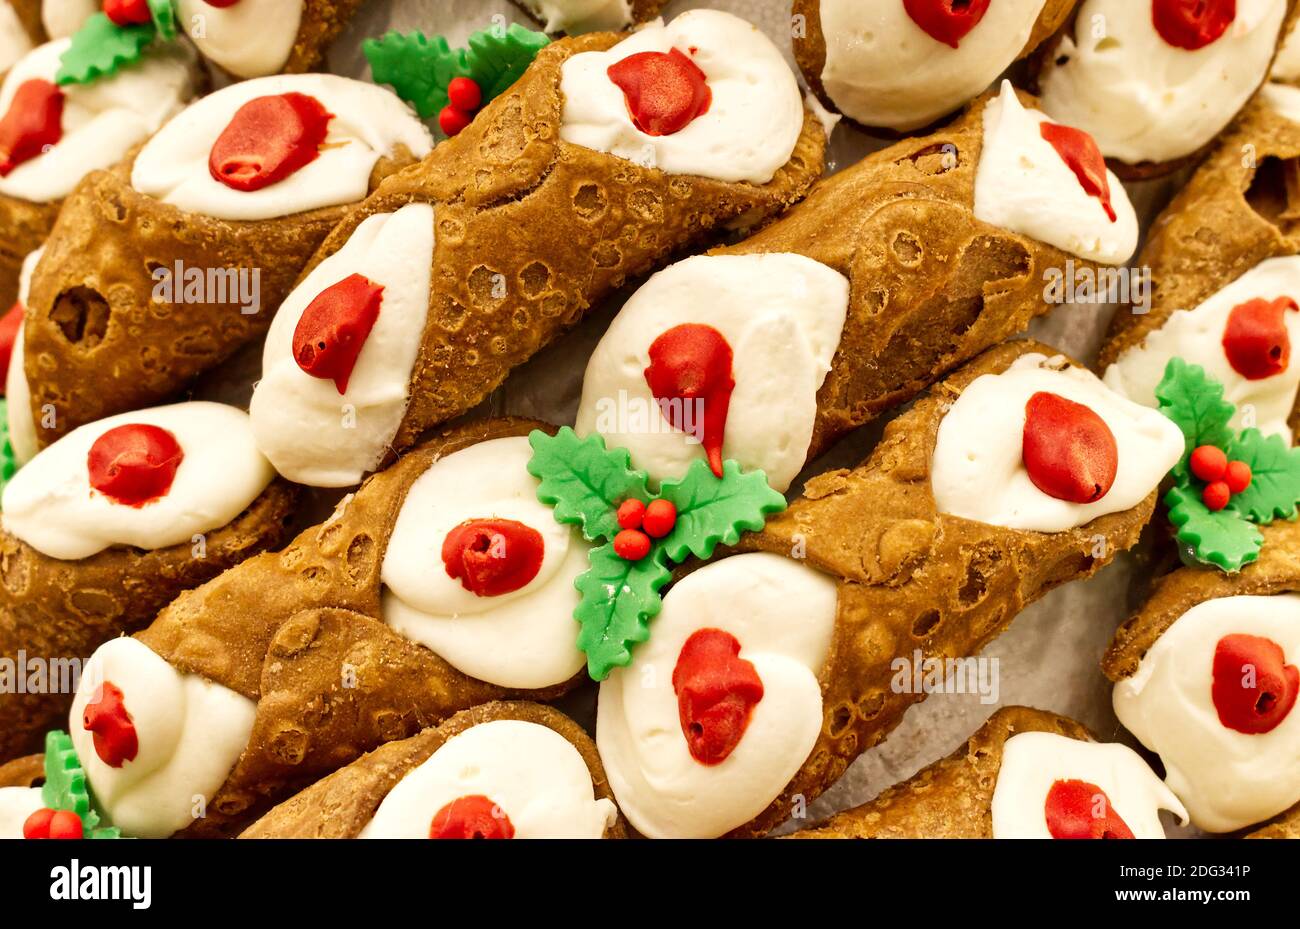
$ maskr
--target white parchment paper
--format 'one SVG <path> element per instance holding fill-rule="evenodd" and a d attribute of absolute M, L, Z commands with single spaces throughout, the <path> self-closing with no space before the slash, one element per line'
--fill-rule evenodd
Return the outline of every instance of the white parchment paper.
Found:
<path fill-rule="evenodd" d="M 864 755 L 808 812 L 810 822 L 864 801 L 955 749 L 1000 705 L 1021 704 L 1058 712 L 1084 723 L 1101 739 L 1136 743 L 1119 725 L 1110 706 L 1110 686 L 1098 666 L 1112 633 L 1137 604 L 1146 573 L 1142 554 L 1123 554 L 1093 579 L 1064 586 L 1023 612 L 984 655 L 997 661 L 997 700 L 986 703 L 979 695 L 934 695 L 909 711 L 904 721 L 882 745 Z M 446 35 L 453 44 L 461 44 L 472 31 L 492 25 L 496 16 L 538 28 L 518 8 L 504 0 L 371 0 L 329 55 L 331 71 L 355 77 L 370 77 L 360 41 L 393 29 Z M 573 423 L 586 361 L 622 299 L 596 310 L 578 329 L 516 372 L 480 413 L 529 415 L 560 424 Z M 1093 362 L 1113 308 L 1094 305 L 1064 306 L 1034 323 L 1029 334 L 1084 361 Z M 692 8 L 709 7 L 731 11 L 761 26 L 790 57 L 789 0 L 674 0 L 664 9 L 667 18 Z M 841 124 L 835 131 L 829 153 L 830 172 L 846 167 L 888 143 Z M 806 475 L 859 463 L 879 437 L 883 420 L 860 430 L 807 470 Z M 1146 227 L 1184 177 L 1127 186 Z M 595 687 L 588 687 L 564 700 L 562 706 L 589 727 L 594 723 Z M 250 352 L 242 359 L 249 383 L 256 377 L 259 352 Z M 1168 835 L 1191 835 L 1196 831 L 1177 827 L 1166 815 Z M 321 494 L 315 506 L 327 508 L 338 496 Z"/>

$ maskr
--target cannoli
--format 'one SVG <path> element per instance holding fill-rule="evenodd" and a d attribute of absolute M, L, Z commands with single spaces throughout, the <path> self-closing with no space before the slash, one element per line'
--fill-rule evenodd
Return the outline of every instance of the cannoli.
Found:
<path fill-rule="evenodd" d="M 578 321 L 588 308 L 634 277 L 729 224 L 760 222 L 801 197 L 821 170 L 825 133 L 801 99 L 794 76 L 773 44 L 748 23 L 719 11 L 697 10 L 625 37 L 605 33 L 560 41 L 543 48 L 522 78 L 417 167 L 389 179 L 328 237 L 308 273 L 280 307 L 265 343 L 262 374 L 250 407 L 259 445 L 281 473 L 299 482 L 323 486 L 351 486 L 433 426 L 470 410 L 500 384 L 509 372 Z M 662 113 L 652 135 L 636 129 L 623 92 L 607 74 L 612 65 L 673 59 L 704 83 L 697 89 L 714 102 L 699 115 Z M 405 86 L 392 59 L 424 45 L 391 35 L 370 51 L 377 75 Z M 419 104 L 435 113 L 446 96 Z"/>
<path fill-rule="evenodd" d="M 794 833 L 793 838 L 1023 838 L 1092 839 L 1165 838 L 1158 811 L 1169 810 L 1188 822 L 1182 804 L 1135 751 L 1119 743 L 1098 743 L 1083 726 L 1062 716 L 1028 707 L 1011 706 L 999 710 L 957 751 L 887 790 L 868 803 L 836 815 L 824 824 Z"/>
<path fill-rule="evenodd" d="M 857 0 L 793 0 L 793 41 L 795 56 L 810 87 L 827 106 L 867 128 L 903 134 L 934 123 L 984 92 L 1011 63 L 1028 55 L 1053 34 L 1072 11 L 1076 0 L 1001 0 L 955 4 L 949 0 L 882 0 L 866 4 Z"/>
<path fill-rule="evenodd" d="M 926 690 L 900 669 L 972 656 L 1005 628 L 1023 607 L 1058 585 L 1090 575 L 1136 541 L 1153 508 L 1160 479 L 1182 452 L 1181 434 L 1165 417 L 1111 394 L 1094 376 L 1035 342 L 1013 342 L 992 349 L 943 382 L 887 427 L 883 440 L 863 467 L 814 477 L 796 501 L 730 550 L 744 552 L 698 568 L 671 587 L 645 641 L 601 683 L 596 740 L 620 809 L 635 829 L 648 836 L 761 836 L 836 780 L 853 759 L 882 740 Z"/>
<path fill-rule="evenodd" d="M 400 100 L 383 88 L 337 76 L 313 74 L 265 77 L 237 83 L 201 99 L 171 120 L 135 155 L 112 170 L 93 173 L 68 197 L 34 275 L 25 328 L 25 362 L 41 445 L 87 421 L 168 398 L 263 332 L 306 261 L 351 204 L 363 198 L 385 175 L 430 151 L 431 133 Z"/>
<path fill-rule="evenodd" d="M 1122 177 L 1135 179 L 1165 174 L 1198 156 L 1232 120 L 1266 79 L 1285 25 L 1291 22 L 1295 7 L 1293 0 L 1214 0 L 1193 5 L 1179 0 L 1081 0 L 1070 25 L 1038 54 L 1036 81 L 1045 113 L 1089 132 Z"/>
<path fill-rule="evenodd" d="M 1257 560 L 1234 575 L 1193 567 L 1179 569 L 1158 580 L 1145 604 L 1118 631 L 1101 667 L 1115 685 L 1113 700 L 1117 718 L 1164 764 L 1167 784 L 1186 806 L 1193 823 L 1208 832 L 1233 832 L 1282 814 L 1284 820 L 1300 814 L 1300 710 L 1295 707 L 1300 684 L 1295 662 L 1300 654 L 1300 524 L 1280 521 L 1262 530 L 1265 542 Z"/>
<path fill-rule="evenodd" d="M 539 22 L 547 33 L 565 33 L 573 35 L 596 31 L 620 31 L 636 23 L 646 22 L 658 15 L 667 0 L 515 0 L 518 6 Z"/>
<path fill-rule="evenodd" d="M 1038 131 L 1042 119 L 1005 83 L 998 97 L 981 102 L 950 130 L 895 146 L 824 182 L 791 213 L 743 243 L 680 262 L 650 279 L 624 306 L 589 360 L 576 427 L 579 434 L 601 433 L 614 445 L 625 446 L 653 480 L 679 475 L 692 460 L 706 457 L 717 474 L 725 457 L 763 471 L 772 487 L 783 491 L 804 465 L 843 434 L 911 396 L 944 373 L 1024 327 L 1033 316 L 1046 310 L 1044 281 L 1074 258 L 1122 262 L 1135 246 L 1136 218 L 1113 177 L 1115 224 Z M 679 382 L 692 374 L 688 362 L 717 355 L 714 382 L 685 387 Z M 1037 221 L 1049 203 L 1054 217 L 1072 210 L 1073 220 Z M 941 161 L 948 146 L 955 165 L 946 171 Z"/>
<path fill-rule="evenodd" d="M 588 545 L 577 530 L 558 524 L 537 497 L 539 483 L 525 469 L 532 453 L 527 435 L 539 425 L 517 419 L 460 426 L 427 441 L 345 498 L 326 522 L 306 530 L 280 553 L 255 557 L 176 599 L 142 633 L 102 645 L 90 662 L 117 688 L 137 728 L 160 726 L 179 735 L 147 765 L 171 773 L 143 781 L 135 770 L 77 748 L 104 816 L 129 836 L 229 836 L 275 803 L 387 741 L 406 738 L 466 708 L 515 695 L 548 700 L 577 684 L 585 656 L 577 645 L 575 577 L 586 567 Z M 217 705 L 211 716 L 186 717 L 185 701 L 154 698 L 179 686 L 196 692 Z M 74 739 L 80 739 L 79 705 L 74 705 L 71 722 Z M 82 686 L 78 700 L 88 701 L 94 690 Z M 191 797 L 207 798 L 196 810 Z"/>
<path fill-rule="evenodd" d="M 189 402 L 116 416 L 77 429 L 43 451 L 4 487 L 0 556 L 0 760 L 34 749 L 52 722 L 67 709 L 82 662 L 100 643 L 143 626 L 182 590 L 195 587 L 251 555 L 280 543 L 296 495 L 255 449 L 245 413 L 232 407 L 208 402 Z"/>
<path fill-rule="evenodd" d="M 1291 213 L 1297 206 L 1291 178 L 1300 154 L 1300 124 L 1278 114 L 1271 105 L 1253 103 L 1155 223 L 1137 263 L 1149 274 L 1149 299 L 1115 314 L 1099 359 L 1107 386 L 1140 403 L 1157 406 L 1155 392 L 1172 357 L 1197 365 L 1226 388 L 1224 398 L 1239 408 L 1233 427 L 1251 426 L 1291 441 L 1300 369 L 1290 358 L 1291 342 L 1300 340 L 1300 238 Z"/>
<path fill-rule="evenodd" d="M 84 83 L 60 84 L 61 60 L 72 40 L 62 37 L 38 46 L 12 65 L 0 86 L 0 300 L 7 308 L 15 299 L 19 267 L 24 256 L 40 246 L 53 226 L 61 203 L 87 173 L 113 165 L 175 114 L 194 96 L 199 82 L 192 52 L 181 46 L 152 49 L 135 62 Z"/>
<path fill-rule="evenodd" d="M 554 708 L 532 703 L 494 702 L 462 711 L 440 725 L 408 739 L 384 745 L 274 808 L 240 835 L 245 838 L 624 838 L 627 830 L 615 806 L 595 744 L 582 728 Z"/>

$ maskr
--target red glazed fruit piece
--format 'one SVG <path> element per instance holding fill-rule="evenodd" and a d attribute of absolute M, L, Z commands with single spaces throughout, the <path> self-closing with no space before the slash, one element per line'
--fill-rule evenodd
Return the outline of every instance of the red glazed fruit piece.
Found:
<path fill-rule="evenodd" d="M 1086 132 L 1069 126 L 1046 122 L 1040 124 L 1040 132 L 1074 174 L 1085 193 L 1089 196 L 1097 198 L 1112 223 L 1117 222 L 1117 215 L 1113 207 L 1105 160 L 1094 138 Z"/>
<path fill-rule="evenodd" d="M 1176 48 L 1192 51 L 1205 47 L 1220 38 L 1236 18 L 1236 0 L 1152 0 L 1152 19 L 1155 30 L 1166 43 Z"/>
<path fill-rule="evenodd" d="M 650 51 L 633 54 L 609 67 L 607 73 L 610 80 L 623 91 L 630 116 L 637 129 L 651 136 L 670 135 L 680 131 L 709 109 L 712 95 L 703 71 L 685 54 L 676 48 L 667 53 Z"/>
<path fill-rule="evenodd" d="M 130 714 L 126 708 L 122 691 L 110 682 L 104 682 L 83 709 L 83 728 L 93 734 L 93 743 L 98 757 L 110 767 L 119 768 L 128 761 L 134 760 L 138 752 L 138 737 Z"/>
<path fill-rule="evenodd" d="M 1283 722 L 1294 707 L 1300 687 L 1300 672 L 1294 664 L 1286 664 L 1286 656 L 1280 645 L 1268 638 L 1243 634 L 1231 634 L 1220 639 L 1216 646 L 1213 662 L 1212 699 L 1221 723 L 1227 728 L 1250 735 L 1270 732 Z"/>
<path fill-rule="evenodd" d="M 116 503 L 138 508 L 163 497 L 169 492 L 177 471 L 185 457 L 183 451 L 172 432 L 151 424 L 126 424 L 106 431 L 94 443 L 89 451 L 87 463 L 90 486 Z"/>
<path fill-rule="evenodd" d="M 315 297 L 303 312 L 296 326 L 292 342 L 294 359 L 301 370 L 313 377 L 334 381 L 338 394 L 344 394 L 360 354 L 380 312 L 384 288 L 359 274 L 354 273 L 327 288 Z"/>
<path fill-rule="evenodd" d="M 61 90 L 51 82 L 40 79 L 30 79 L 19 85 L 4 116 L 0 120 L 0 177 L 7 177 L 15 168 L 43 153 L 47 147 L 55 145 L 62 137 L 62 115 L 65 97 Z"/>
<path fill-rule="evenodd" d="M 959 47 L 959 43 L 983 18 L 990 4 L 990 0 L 903 0 L 903 6 L 910 19 L 930 37 L 955 49 Z"/>
<path fill-rule="evenodd" d="M 209 159 L 209 172 L 215 180 L 233 189 L 244 192 L 260 190 L 287 178 L 317 158 L 333 117 L 318 100 L 306 94 L 292 92 L 255 98 L 242 105 L 212 146 Z"/>
<path fill-rule="evenodd" d="M 676 429 L 698 435 L 706 453 L 710 468 L 719 479 L 723 474 L 722 449 L 730 400 L 735 384 L 732 368 L 733 352 L 725 337 L 713 327 L 701 324 L 681 324 L 659 335 L 649 347 L 650 364 L 644 373 L 648 385 L 666 419 Z"/>
<path fill-rule="evenodd" d="M 442 807 L 431 820 L 429 839 L 512 839 L 516 832 L 508 816 L 488 797 L 481 795 L 469 795 L 456 799 Z"/>
<path fill-rule="evenodd" d="M 518 521 L 502 519 L 467 520 L 449 532 L 443 542 L 441 555 L 447 575 L 459 581 L 464 588 L 480 597 L 497 596 L 519 590 L 532 581 L 540 569 L 545 553 L 543 536 L 534 529 Z"/>
<path fill-rule="evenodd" d="M 1134 835 L 1122 818 L 1116 813 L 1106 793 L 1099 786 L 1080 780 L 1056 780 L 1049 790 L 1045 802 L 1045 815 L 1049 832 L 1056 839 L 1134 839 Z"/>
<path fill-rule="evenodd" d="M 1229 315 L 1222 341 L 1225 356 L 1234 370 L 1248 380 L 1261 380 L 1284 372 L 1288 369 L 1291 346 L 1285 319 L 1286 312 L 1297 312 L 1297 305 L 1290 297 L 1281 297 L 1271 301 L 1257 298 L 1236 306 Z"/>
<path fill-rule="evenodd" d="M 741 645 L 734 636 L 720 629 L 708 628 L 695 631 L 682 646 L 674 669 L 672 681 L 679 708 L 679 721 L 691 756 L 699 763 L 710 766 L 720 764 L 732 753 L 745 733 L 755 705 L 764 697 L 764 687 L 751 662 L 738 657 Z"/>
<path fill-rule="evenodd" d="M 1093 503 L 1103 498 L 1113 485 L 1117 473 L 1118 453 L 1114 435 L 1103 419 L 1088 407 L 1052 393 L 1038 391 L 1027 401 L 1022 443 L 1022 456 L 1029 477 L 1036 487 L 1055 498 L 1078 504 Z"/>

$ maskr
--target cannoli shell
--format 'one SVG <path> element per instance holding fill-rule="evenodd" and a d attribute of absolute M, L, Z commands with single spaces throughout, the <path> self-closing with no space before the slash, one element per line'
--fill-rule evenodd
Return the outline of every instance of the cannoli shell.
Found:
<path fill-rule="evenodd" d="M 969 740 L 947 757 L 927 767 L 905 781 L 888 788 L 870 802 L 834 816 L 824 824 L 794 833 L 791 838 L 992 838 L 992 800 L 1007 739 L 1021 732 L 1047 732 L 1082 741 L 1091 741 L 1091 735 L 1084 726 L 1057 714 L 1020 706 L 1000 708 Z"/>
<path fill-rule="evenodd" d="M 695 176 L 674 175 L 561 140 L 561 66 L 574 53 L 608 49 L 624 36 L 607 32 L 551 42 L 512 88 L 492 101 L 462 133 L 438 145 L 422 162 L 389 178 L 332 232 L 312 261 L 312 266 L 341 248 L 364 218 L 415 202 L 434 203 L 436 230 L 429 312 L 411 382 L 410 403 L 392 445 L 395 451 L 410 446 L 423 431 L 472 409 L 500 384 L 508 373 L 580 320 L 588 310 L 632 278 L 643 275 L 691 245 L 720 235 L 728 225 L 759 223 L 802 197 L 822 171 L 826 134 L 809 111 L 792 157 L 766 185 L 723 182 Z M 506 296 L 494 295 L 503 280 Z"/>
<path fill-rule="evenodd" d="M 54 425 L 36 430 L 42 447 L 80 425 L 120 412 L 155 405 L 180 392 L 199 374 L 223 362 L 244 344 L 262 335 L 311 254 L 349 208 L 340 205 L 263 221 L 228 221 L 187 212 L 136 191 L 129 182 L 134 155 L 111 170 L 90 172 L 66 199 L 34 273 L 25 328 L 25 364 L 35 421 L 45 426 L 44 408 L 48 403 L 54 410 Z M 258 268 L 260 279 L 260 311 L 242 314 L 236 298 L 219 303 L 154 301 L 155 269 L 173 270 L 179 261 L 186 269 Z M 404 148 L 392 157 L 379 160 L 371 177 L 372 185 L 412 160 Z"/>
<path fill-rule="evenodd" d="M 842 775 L 851 761 L 884 739 L 923 694 L 897 692 L 891 664 L 896 657 L 956 658 L 975 654 L 1003 631 L 1024 607 L 1059 585 L 1091 576 L 1119 552 L 1135 544 L 1156 503 L 1155 489 L 1140 505 L 1059 534 L 1013 530 L 938 513 L 930 484 L 931 461 L 941 418 L 967 385 L 980 375 L 1002 373 L 1019 357 L 1032 351 L 1056 357 L 1056 350 L 1027 340 L 994 347 L 940 384 L 887 427 L 882 440 L 864 466 L 829 472 L 809 481 L 802 497 L 768 522 L 763 532 L 743 537 L 737 548 L 795 557 L 839 579 L 837 617 L 829 654 L 821 675 L 824 715 L 823 729 L 806 762 L 778 798 L 758 817 L 731 833 L 734 837 L 760 836 L 788 817 L 797 797 L 810 802 Z"/>
<path fill-rule="evenodd" d="M 1115 313 L 1098 359 L 1102 369 L 1164 325 L 1177 310 L 1190 310 L 1264 260 L 1300 253 L 1300 130 L 1300 125 L 1284 117 L 1259 100 L 1249 105 L 1190 180 L 1153 224 L 1136 266 L 1150 268 L 1150 311 L 1138 314 L 1121 306 Z M 1292 429 L 1298 424 L 1296 412 L 1292 412 Z"/>
<path fill-rule="evenodd" d="M 27 787 L 40 786 L 44 779 L 44 754 L 33 754 L 14 759 L 0 766 L 0 787 Z"/>
<path fill-rule="evenodd" d="M 576 684 L 583 676 L 541 691 L 509 691 L 465 675 L 428 649 L 399 635 L 381 620 L 381 570 L 389 537 L 410 486 L 440 457 L 489 439 L 523 435 L 544 425 L 527 420 L 507 419 L 463 425 L 443 432 L 405 455 L 395 466 L 369 477 L 324 523 L 306 530 L 282 551 L 254 557 L 172 602 L 136 637 L 179 670 L 199 674 L 258 703 L 250 742 L 226 781 L 207 805 L 206 815 L 181 833 L 187 836 L 229 836 L 278 801 L 385 742 L 407 738 L 470 706 L 518 695 L 542 701 L 553 698 Z"/>
<path fill-rule="evenodd" d="M 301 73 L 320 69 L 329 47 L 363 4 L 364 0 L 305 0 L 298 33 L 293 47 L 287 60 L 280 73 Z"/>
<path fill-rule="evenodd" d="M 1143 657 L 1165 631 L 1192 607 L 1210 600 L 1234 596 L 1268 596 L 1300 592 L 1300 522 L 1278 521 L 1260 528 L 1264 538 L 1258 559 L 1234 575 L 1211 569 L 1184 567 L 1165 575 L 1156 581 L 1148 599 L 1137 613 L 1120 626 L 1102 662 L 1102 670 L 1110 680 L 1117 683 L 1135 674 Z M 1300 803 L 1264 827 L 1249 835 L 1253 838 L 1300 837 Z"/>
<path fill-rule="evenodd" d="M 0 194 L 0 228 L 5 234 L 0 237 L 0 306 L 7 310 L 18 299 L 20 268 L 26 255 L 42 245 L 55 223 L 62 202 L 40 203 Z"/>
<path fill-rule="evenodd" d="M 297 494 L 297 488 L 278 478 L 234 521 L 205 535 L 203 555 L 198 558 L 190 541 L 150 551 L 118 545 L 83 560 L 59 560 L 43 554 L 0 528 L 0 655 L 17 661 L 20 650 L 30 659 L 86 659 L 102 642 L 140 629 L 181 592 L 200 585 L 249 556 L 276 546 L 284 539 Z M 0 760 L 40 748 L 46 729 L 63 725 L 74 694 L 34 694 L 6 693 L 0 696 Z"/>
<path fill-rule="evenodd" d="M 372 819 L 381 802 L 403 777 L 420 765 L 451 738 L 477 725 L 498 720 L 518 720 L 546 726 L 564 737 L 579 752 L 590 771 L 596 798 L 615 801 L 593 740 L 581 727 L 553 707 L 527 702 L 492 702 L 459 712 L 435 728 L 427 729 L 411 738 L 385 744 L 273 808 L 241 834 L 239 838 L 355 838 Z M 625 838 L 628 833 L 622 815 L 606 832 L 605 838 Z"/>
<path fill-rule="evenodd" d="M 818 411 L 808 457 L 811 461 L 842 435 L 901 403 L 984 350 L 1022 331 L 1033 318 L 1052 309 L 1043 298 L 1045 269 L 1064 266 L 1071 256 L 1046 244 L 979 221 L 974 216 L 975 177 L 983 140 L 983 108 L 990 95 L 978 99 L 957 122 L 928 136 L 904 140 L 819 183 L 804 201 L 761 232 L 734 246 L 717 250 L 722 254 L 797 252 L 837 270 L 851 281 L 848 311 L 838 350 L 818 394 Z M 1073 258 L 1077 267 L 1097 267 L 1089 262 Z"/>
<path fill-rule="evenodd" d="M 1231 125 L 1200 149 L 1180 158 L 1165 162 L 1154 162 L 1146 161 L 1133 164 L 1114 158 L 1107 158 L 1107 166 L 1124 181 L 1137 182 L 1159 178 L 1198 164 L 1212 151 L 1223 146 L 1225 135 L 1233 132 Z M 1049 41 L 1044 41 L 1033 55 L 1029 57 L 1029 87 L 1037 93 L 1041 71 L 1055 55 L 1061 40 L 1073 31 L 1075 19 L 1079 11 L 1075 8 Z M 1289 8 L 1279 33 L 1279 41 L 1274 51 L 1275 58 L 1283 37 L 1288 36 L 1300 16 L 1297 0 L 1287 0 Z M 1257 100 L 1243 107 L 1242 115 L 1250 108 L 1263 105 Z M 1261 80 L 1261 87 L 1268 79 L 1269 68 Z"/>
<path fill-rule="evenodd" d="M 821 78 L 826 62 L 826 44 L 820 16 L 821 0 L 793 0 L 792 12 L 794 29 L 792 33 L 792 42 L 796 60 L 808 85 L 824 105 L 833 111 L 839 112 L 833 101 L 826 92 Z M 1055 33 L 1072 13 L 1077 0 L 1046 0 L 1031 34 L 1016 60 L 1027 57 L 1045 41 Z M 891 138 L 899 137 L 900 133 L 884 127 L 864 127 L 876 134 Z"/>

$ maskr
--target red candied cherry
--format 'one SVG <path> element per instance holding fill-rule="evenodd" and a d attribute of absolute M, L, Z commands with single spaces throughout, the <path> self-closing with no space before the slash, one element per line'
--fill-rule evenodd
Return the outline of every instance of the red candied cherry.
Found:
<path fill-rule="evenodd" d="M 170 431 L 151 424 L 132 423 L 109 429 L 96 439 L 88 452 L 87 465 L 90 486 L 116 503 L 137 508 L 165 496 L 169 491 L 184 457 L 183 449 Z"/>
<path fill-rule="evenodd" d="M 1095 140 L 1089 133 L 1073 127 L 1044 121 L 1040 126 L 1040 134 L 1050 144 L 1073 174 L 1086 194 L 1099 200 L 1111 223 L 1117 222 L 1117 214 L 1113 207 L 1105 160 Z"/>
<path fill-rule="evenodd" d="M 1114 810 L 1109 798 L 1101 788 L 1094 784 L 1079 780 L 1056 780 L 1049 790 L 1045 802 L 1045 816 L 1049 832 L 1054 839 L 1135 839 L 1134 833 Z"/>
<path fill-rule="evenodd" d="M 1194 449 L 1189 460 L 1189 467 L 1195 477 L 1206 482 L 1211 482 L 1223 479 L 1228 465 L 1228 460 L 1224 451 L 1216 446 L 1208 445 L 1202 445 Z"/>
<path fill-rule="evenodd" d="M 672 677 L 674 692 L 678 699 L 680 725 L 690 754 L 698 763 L 709 766 L 724 762 L 738 745 L 749 724 L 754 706 L 764 697 L 763 684 L 752 663 L 739 657 L 741 645 L 737 638 L 724 630 L 706 628 L 695 631 L 685 642 L 679 654 Z"/>
<path fill-rule="evenodd" d="M 668 535 L 674 528 L 677 516 L 676 506 L 670 501 L 665 499 L 656 499 L 650 503 L 646 509 L 643 525 L 644 530 L 651 538 L 662 538 Z"/>
<path fill-rule="evenodd" d="M 467 112 L 449 104 L 440 111 L 438 119 L 439 127 L 444 134 L 449 137 L 457 135 L 471 124 L 473 116 Z"/>
<path fill-rule="evenodd" d="M 110 682 L 103 682 L 83 709 L 83 728 L 92 733 L 95 751 L 99 758 L 110 767 L 119 768 L 126 762 L 134 760 L 138 752 L 138 737 L 132 718 L 125 705 L 124 696 L 120 688 Z"/>
<path fill-rule="evenodd" d="M 535 529 L 519 521 L 503 519 L 466 520 L 450 531 L 444 539 L 441 555 L 447 575 L 459 581 L 464 588 L 479 597 L 498 596 L 521 589 L 533 580 L 539 571 L 545 555 L 544 539 Z"/>
<path fill-rule="evenodd" d="M 712 101 L 712 93 L 705 74 L 691 58 L 675 47 L 668 52 L 649 51 L 632 54 L 606 69 L 609 80 L 623 91 L 629 115 L 637 129 L 650 136 L 666 136 L 681 131 L 694 120 L 708 111 Z"/>
<path fill-rule="evenodd" d="M 1289 297 L 1280 297 L 1271 301 L 1258 297 L 1234 307 L 1229 315 L 1221 342 L 1226 358 L 1237 373 L 1248 380 L 1262 380 L 1285 372 L 1289 365 L 1291 347 L 1285 314 L 1298 311 L 1297 303 Z"/>
<path fill-rule="evenodd" d="M 644 371 L 645 379 L 664 416 L 675 429 L 695 434 L 701 440 L 711 471 L 720 479 L 723 475 L 722 450 L 730 401 L 735 385 L 733 370 L 733 351 L 726 339 L 716 328 L 703 324 L 688 323 L 676 326 L 660 334 L 649 347 L 650 364 Z"/>
<path fill-rule="evenodd" d="M 992 0 L 903 0 L 904 9 L 911 20 L 930 37 L 955 49 L 959 48 L 959 43 L 983 18 Z"/>
<path fill-rule="evenodd" d="M 483 795 L 467 795 L 456 799 L 445 805 L 436 813 L 431 822 L 429 834 L 429 839 L 513 839 L 515 830 L 508 816 L 489 798 Z"/>
<path fill-rule="evenodd" d="M 1186 50 L 1196 50 L 1211 44 L 1223 35 L 1236 18 L 1236 0 L 1152 0 L 1152 20 L 1155 30 L 1165 42 L 1171 46 Z"/>
<path fill-rule="evenodd" d="M 1286 656 L 1281 646 L 1269 638 L 1243 634 L 1231 634 L 1221 638 L 1216 646 L 1212 668 L 1212 699 L 1222 726 L 1250 735 L 1270 732 L 1283 722 L 1295 706 L 1300 685 L 1300 670 L 1293 664 L 1286 664 Z"/>
<path fill-rule="evenodd" d="M 614 537 L 613 546 L 616 554 L 623 559 L 630 561 L 638 561 L 647 556 L 651 548 L 651 542 L 646 533 L 638 529 L 623 529 Z"/>
<path fill-rule="evenodd" d="M 624 530 L 633 530 L 642 528 L 642 523 L 647 510 L 646 504 L 641 500 L 633 498 L 624 501 L 617 509 L 616 518 L 619 527 Z"/>
<path fill-rule="evenodd" d="M 1232 494 L 1239 494 L 1246 490 L 1252 482 L 1253 474 L 1251 467 L 1244 461 L 1232 461 L 1227 466 L 1224 479 Z"/>
<path fill-rule="evenodd" d="M 1039 391 L 1026 402 L 1022 444 L 1022 459 L 1031 482 L 1044 493 L 1055 498 L 1078 504 L 1093 503 L 1103 498 L 1113 486 L 1118 469 L 1118 452 L 1115 437 L 1105 421 L 1093 409 L 1053 393 Z"/>
<path fill-rule="evenodd" d="M 357 273 L 353 273 L 320 292 L 304 310 L 296 326 L 292 341 L 292 350 L 295 361 L 302 371 L 312 377 L 333 381 L 339 395 L 345 394 L 356 363 L 381 310 L 384 287 Z"/>
<path fill-rule="evenodd" d="M 482 102 L 482 92 L 477 82 L 470 78 L 464 76 L 453 78 L 448 84 L 447 93 L 451 106 L 465 113 L 472 113 L 478 109 Z"/>
<path fill-rule="evenodd" d="M 63 92 L 52 82 L 37 78 L 26 80 L 16 88 L 8 109 L 0 120 L 0 177 L 6 177 L 18 166 L 42 154 L 47 148 L 59 142 L 62 136 L 62 117 L 65 98 Z"/>
<path fill-rule="evenodd" d="M 104 14 L 117 26 L 126 26 L 136 24 L 144 24 L 152 21 L 152 15 L 147 0 L 104 0 L 103 7 Z"/>
<path fill-rule="evenodd" d="M 1214 512 L 1224 509 L 1230 501 L 1231 493 L 1229 486 L 1226 481 L 1219 480 L 1209 483 L 1202 492 L 1202 500 L 1207 509 Z"/>
<path fill-rule="evenodd" d="M 243 192 L 259 190 L 285 179 L 316 159 L 327 134 L 333 115 L 314 97 L 297 91 L 254 98 L 241 106 L 213 144 L 209 157 L 209 172 L 213 179 L 232 189 Z"/>

